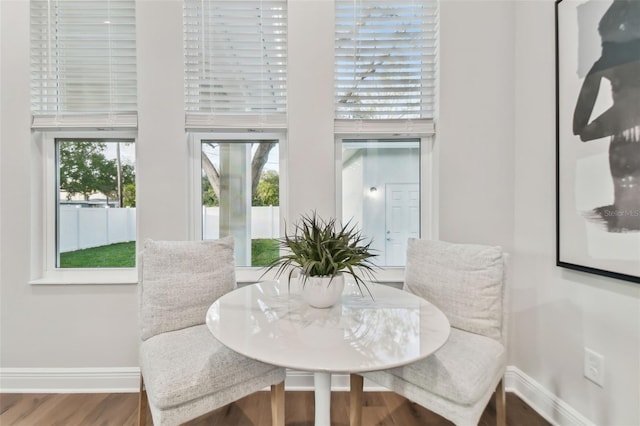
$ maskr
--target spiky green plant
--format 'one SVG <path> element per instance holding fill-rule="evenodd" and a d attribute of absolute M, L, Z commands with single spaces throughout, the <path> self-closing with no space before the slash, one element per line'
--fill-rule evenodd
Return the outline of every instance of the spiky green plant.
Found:
<path fill-rule="evenodd" d="M 285 236 L 278 240 L 280 247 L 284 249 L 284 253 L 267 265 L 265 273 L 276 268 L 276 277 L 280 277 L 287 270 L 289 283 L 295 271 L 301 272 L 303 287 L 309 276 L 328 276 L 332 279 L 340 272 L 351 276 L 362 293 L 362 286 L 371 294 L 362 277 L 373 279 L 374 265 L 371 260 L 377 255 L 372 253 L 371 245 L 372 241 L 368 240 L 349 222 L 345 225 L 340 225 L 335 218 L 324 220 L 314 213 L 302 216 L 300 221 L 294 224 L 293 234 L 288 234 L 285 230 Z"/>

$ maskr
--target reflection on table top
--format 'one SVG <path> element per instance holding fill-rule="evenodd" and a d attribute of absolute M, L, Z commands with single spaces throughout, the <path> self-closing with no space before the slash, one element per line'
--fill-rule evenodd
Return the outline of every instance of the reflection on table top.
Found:
<path fill-rule="evenodd" d="M 213 335 L 228 347 L 246 356 L 272 364 L 304 371 L 347 372 L 361 372 L 400 366 L 428 356 L 444 344 L 449 335 L 450 325 L 443 313 L 425 300 L 409 293 L 382 284 L 368 283 L 373 300 L 364 288 L 363 293 L 352 283 L 346 283 L 341 302 L 328 309 L 311 308 L 302 300 L 299 283 L 292 281 L 290 290 L 285 282 L 263 282 L 236 289 L 217 300 L 208 310 L 206 322 Z"/>

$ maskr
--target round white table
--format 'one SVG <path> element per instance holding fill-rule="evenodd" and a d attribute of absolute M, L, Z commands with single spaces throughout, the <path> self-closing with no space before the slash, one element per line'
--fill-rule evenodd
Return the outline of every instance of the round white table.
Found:
<path fill-rule="evenodd" d="M 290 290 L 286 282 L 263 282 L 239 288 L 223 296 L 211 305 L 207 313 L 206 322 L 213 335 L 226 346 L 248 357 L 271 364 L 298 370 L 314 372 L 315 396 L 315 426 L 330 426 L 330 409 L 331 373 L 354 373 L 385 369 L 404 365 L 423 358 L 433 353 L 445 343 L 450 333 L 449 321 L 441 311 L 425 300 L 409 293 L 383 284 L 367 283 L 374 300 L 363 288 L 364 296 L 353 283 L 346 283 L 341 302 L 328 309 L 311 308 L 302 300 L 299 283 L 292 281 Z"/>

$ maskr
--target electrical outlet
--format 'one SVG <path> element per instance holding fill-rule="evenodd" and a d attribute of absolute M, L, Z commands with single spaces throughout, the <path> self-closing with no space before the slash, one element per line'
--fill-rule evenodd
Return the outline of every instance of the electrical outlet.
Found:
<path fill-rule="evenodd" d="M 597 353 L 590 349 L 585 347 L 584 360 L 584 376 L 589 380 L 601 387 L 604 387 L 604 358 L 601 354 Z"/>

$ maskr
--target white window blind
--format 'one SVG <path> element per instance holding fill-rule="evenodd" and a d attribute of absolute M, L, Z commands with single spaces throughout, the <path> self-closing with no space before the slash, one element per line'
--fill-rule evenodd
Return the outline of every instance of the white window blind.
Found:
<path fill-rule="evenodd" d="M 280 128 L 286 126 L 287 17 L 287 0 L 184 0 L 185 91 L 185 99 L 187 128 Z"/>
<path fill-rule="evenodd" d="M 97 126 L 120 127 L 135 127 L 137 106 L 135 20 L 135 0 L 31 0 L 31 100 L 34 119 L 33 127 L 92 127 Z"/>
<path fill-rule="evenodd" d="M 342 120 L 415 120 L 406 131 L 420 129 L 420 131 L 433 130 L 431 121 L 434 117 L 438 12 L 436 0 L 336 0 L 335 29 L 335 91 L 336 129 L 346 127 Z M 379 129 L 398 128 L 394 123 Z"/>

